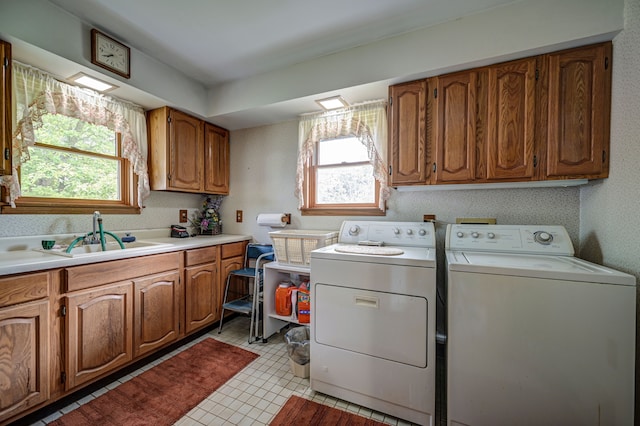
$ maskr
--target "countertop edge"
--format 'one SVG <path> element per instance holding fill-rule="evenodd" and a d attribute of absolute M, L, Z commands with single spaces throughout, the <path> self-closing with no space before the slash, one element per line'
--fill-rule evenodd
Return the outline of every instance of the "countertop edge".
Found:
<path fill-rule="evenodd" d="M 8 252 L 0 252 L 0 277 L 23 273 L 34 272 L 102 262 L 157 254 L 225 244 L 252 240 L 252 236 L 229 234 L 222 234 L 214 236 L 198 236 L 186 238 L 145 238 L 141 240 L 164 244 L 157 247 L 149 247 L 142 251 L 126 252 L 128 250 L 103 252 L 92 255 L 76 257 L 67 257 L 28 250 Z M 11 259 L 3 259 L 3 253 L 11 253 Z M 24 259 L 20 259 L 19 253 L 24 253 Z"/>

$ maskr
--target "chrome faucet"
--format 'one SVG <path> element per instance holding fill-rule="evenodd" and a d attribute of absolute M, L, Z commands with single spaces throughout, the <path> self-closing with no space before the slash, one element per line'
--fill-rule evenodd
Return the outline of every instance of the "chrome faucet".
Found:
<path fill-rule="evenodd" d="M 91 237 L 87 236 L 84 241 L 85 244 L 97 244 L 101 243 L 100 234 L 97 232 L 98 228 L 98 221 L 101 220 L 101 215 L 99 211 L 94 211 L 93 216 L 93 231 L 91 235 Z"/>
<path fill-rule="evenodd" d="M 70 244 L 65 252 L 70 254 L 75 245 L 81 241 L 85 244 L 101 244 L 102 251 L 106 251 L 106 239 L 105 235 L 108 235 L 115 239 L 121 249 L 126 249 L 120 237 L 113 233 L 103 229 L 102 218 L 99 211 L 95 211 L 93 214 L 93 231 L 87 234 L 83 237 L 78 237 Z"/>

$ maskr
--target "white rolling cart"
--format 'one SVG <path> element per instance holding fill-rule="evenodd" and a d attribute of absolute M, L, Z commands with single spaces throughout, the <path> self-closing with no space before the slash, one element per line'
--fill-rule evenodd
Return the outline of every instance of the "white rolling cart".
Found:
<path fill-rule="evenodd" d="M 290 281 L 298 285 L 303 281 L 310 281 L 310 254 L 312 250 L 336 243 L 338 238 L 338 232 L 334 231 L 312 230 L 289 230 L 269 232 L 272 240 L 276 261 L 264 265 L 263 298 L 263 342 L 266 342 L 268 338 L 286 326 L 291 323 L 303 325 L 308 325 L 308 323 L 300 323 L 294 316 L 284 316 L 276 314 L 275 303 L 275 292 L 280 283 L 284 281 Z"/>
<path fill-rule="evenodd" d="M 275 307 L 275 292 L 280 283 L 284 281 L 289 281 L 293 282 L 300 281 L 308 281 L 310 277 L 310 268 L 283 264 L 276 262 L 265 263 L 264 270 L 263 295 L 263 342 L 266 342 L 269 337 L 278 332 L 290 323 L 305 325 L 301 323 L 292 316 L 287 316 L 277 315 Z"/>

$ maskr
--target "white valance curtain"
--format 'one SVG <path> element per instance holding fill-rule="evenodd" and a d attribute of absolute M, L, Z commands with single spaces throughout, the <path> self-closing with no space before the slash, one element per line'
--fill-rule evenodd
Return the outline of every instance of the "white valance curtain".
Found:
<path fill-rule="evenodd" d="M 328 112 L 307 114 L 301 116 L 299 124 L 299 145 L 295 194 L 299 201 L 299 208 L 304 207 L 304 183 L 305 169 L 312 157 L 317 142 L 327 139 L 333 139 L 343 137 L 357 137 L 367 149 L 369 160 L 373 167 L 373 175 L 380 185 L 379 208 L 384 211 L 386 201 L 390 195 L 387 170 L 387 125 L 386 102 L 381 100 L 359 104 L 342 109 Z"/>
<path fill-rule="evenodd" d="M 51 75 L 38 69 L 13 61 L 12 66 L 12 74 L 13 96 L 12 103 L 14 129 L 12 143 L 12 176 L 4 176 L 0 184 L 8 188 L 11 206 L 15 207 L 15 201 L 20 195 L 20 190 L 17 169 L 20 165 L 29 160 L 29 148 L 35 145 L 34 131 L 43 125 L 42 116 L 46 114 L 59 114 L 75 118 L 96 125 L 101 125 L 121 134 L 122 152 L 123 157 L 129 160 L 138 179 L 138 204 L 142 208 L 144 199 L 149 196 L 150 190 L 147 166 L 147 129 L 144 111 L 140 106 L 58 81 Z"/>

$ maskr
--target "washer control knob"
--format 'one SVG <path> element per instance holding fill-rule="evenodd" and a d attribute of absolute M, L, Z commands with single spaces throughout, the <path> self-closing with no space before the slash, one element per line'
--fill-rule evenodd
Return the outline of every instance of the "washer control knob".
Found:
<path fill-rule="evenodd" d="M 487 236 L 489 239 L 493 239 L 495 238 L 495 234 L 493 232 L 489 232 L 487 235 Z"/>
<path fill-rule="evenodd" d="M 464 235 L 465 234 L 461 231 L 458 231 L 456 235 L 457 235 L 458 238 L 462 238 Z"/>
<path fill-rule="evenodd" d="M 538 243 L 545 245 L 549 245 L 553 241 L 553 237 L 550 233 L 543 231 L 538 231 L 534 233 L 534 240 Z"/>
<path fill-rule="evenodd" d="M 411 229 L 407 229 L 406 233 L 408 234 L 406 235 L 411 235 L 413 234 L 413 230 Z"/>
<path fill-rule="evenodd" d="M 427 233 L 428 232 L 424 229 L 420 229 L 418 233 L 421 236 L 425 236 Z"/>
<path fill-rule="evenodd" d="M 358 225 L 354 225 L 350 227 L 348 232 L 350 236 L 354 236 L 358 235 L 360 231 L 360 227 Z"/>
<path fill-rule="evenodd" d="M 399 235 L 400 233 L 400 229 L 398 228 L 393 228 L 393 232 L 395 235 Z"/>
<path fill-rule="evenodd" d="M 474 232 L 471 233 L 472 238 L 477 239 L 479 237 L 479 233 L 474 231 Z"/>

